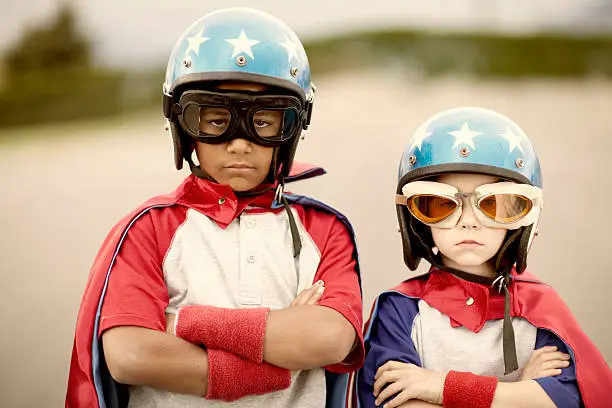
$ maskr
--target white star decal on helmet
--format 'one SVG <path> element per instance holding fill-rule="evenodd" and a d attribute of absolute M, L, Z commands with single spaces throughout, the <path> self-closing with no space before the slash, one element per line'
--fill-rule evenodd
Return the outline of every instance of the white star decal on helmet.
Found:
<path fill-rule="evenodd" d="M 501 135 L 502 137 L 508 141 L 509 145 L 509 153 L 511 153 L 517 148 L 522 152 L 524 153 L 524 150 L 521 144 L 521 137 L 516 135 L 511 129 L 508 129 L 505 133 Z"/>
<path fill-rule="evenodd" d="M 474 138 L 482 134 L 482 132 L 472 131 L 469 126 L 467 122 L 465 122 L 459 131 L 454 131 L 447 133 L 455 137 L 455 141 L 452 148 L 454 148 L 462 144 L 465 144 L 469 146 L 473 149 L 475 149 Z"/>
<path fill-rule="evenodd" d="M 204 27 L 200 32 L 193 36 L 187 38 L 188 44 L 189 44 L 186 51 L 185 50 L 185 54 L 187 54 L 191 51 L 192 51 L 197 55 L 199 55 L 199 51 L 200 45 L 209 40 L 210 38 L 202 36 L 204 31 Z"/>
<path fill-rule="evenodd" d="M 282 47 L 286 49 L 288 54 L 288 62 L 291 62 L 293 58 L 297 59 L 297 48 L 298 44 L 294 42 L 292 42 L 285 34 L 285 41 L 281 43 L 279 43 Z"/>
<path fill-rule="evenodd" d="M 251 47 L 252 47 L 260 43 L 260 41 L 247 39 L 248 38 L 244 30 L 241 30 L 239 37 L 235 39 L 226 39 L 225 41 L 233 45 L 234 49 L 231 58 L 235 58 L 238 54 L 243 53 L 247 54 L 251 59 L 255 59 L 253 52 Z"/>

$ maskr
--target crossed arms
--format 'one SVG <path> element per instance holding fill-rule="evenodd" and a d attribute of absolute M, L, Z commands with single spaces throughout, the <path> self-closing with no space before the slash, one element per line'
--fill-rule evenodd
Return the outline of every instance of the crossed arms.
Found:
<path fill-rule="evenodd" d="M 110 373 L 117 382 L 132 385 L 148 386 L 174 392 L 203 396 L 207 394 L 208 380 L 208 356 L 206 350 L 173 335 L 174 315 L 169 315 L 166 332 L 131 326 L 119 326 L 106 331 L 102 336 L 103 347 Z M 355 329 L 340 313 L 328 307 L 316 305 L 318 284 L 301 293 L 289 308 L 269 312 L 265 331 L 263 353 L 263 360 L 267 363 L 290 370 L 304 370 L 341 363 L 349 354 L 356 341 Z"/>

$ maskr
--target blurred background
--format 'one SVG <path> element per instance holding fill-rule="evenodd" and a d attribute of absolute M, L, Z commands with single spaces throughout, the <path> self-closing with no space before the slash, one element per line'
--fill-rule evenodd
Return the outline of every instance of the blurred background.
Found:
<path fill-rule="evenodd" d="M 607 166 L 612 145 L 612 0 L 432 0 L 425 2 L 378 0 L 284 2 L 269 0 L 254 0 L 247 3 L 284 19 L 304 41 L 318 88 L 313 123 L 299 149 L 297 159 L 326 167 L 327 176 L 290 186 L 292 191 L 313 195 L 343 211 L 354 223 L 360 248 L 366 315 L 376 294 L 413 274 L 404 266 L 393 201 L 399 157 L 412 132 L 432 113 L 458 105 L 479 105 L 499 110 L 516 120 L 530 136 L 541 156 L 546 197 L 541 230 L 530 258 L 529 269 L 556 288 L 608 362 L 612 362 L 612 333 L 608 287 L 612 286 L 610 263 L 612 224 L 608 206 L 612 199 L 612 173 Z M 63 406 L 75 320 L 89 268 L 100 245 L 112 225 L 148 197 L 172 190 L 188 173 L 174 171 L 170 136 L 164 132 L 161 110 L 161 87 L 166 60 L 176 39 L 194 19 L 220 7 L 247 4 L 230 1 L 183 0 L 179 2 L 100 0 L 65 1 L 53 0 L 0 1 L 0 305 L 4 315 L 0 349 L 0 406 L 10 408 Z"/>

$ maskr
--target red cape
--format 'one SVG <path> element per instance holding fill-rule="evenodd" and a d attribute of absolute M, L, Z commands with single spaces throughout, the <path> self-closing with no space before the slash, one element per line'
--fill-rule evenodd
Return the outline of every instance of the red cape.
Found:
<path fill-rule="evenodd" d="M 103 365 L 103 358 L 100 354 L 98 339 L 99 316 L 108 274 L 125 235 L 131 224 L 150 209 L 175 205 L 191 205 L 180 201 L 186 183 L 182 183 L 173 193 L 153 198 L 131 213 L 114 226 L 104 241 L 92 266 L 86 286 L 77 318 L 65 404 L 65 408 L 75 408 L 79 407 L 96 408 L 101 406 L 101 401 L 105 400 L 102 395 L 101 365 Z M 325 174 L 324 169 L 306 164 L 295 163 L 291 173 L 286 179 L 286 182 L 301 180 Z"/>
<path fill-rule="evenodd" d="M 549 330 L 561 339 L 573 351 L 576 370 L 576 377 L 584 404 L 588 408 L 601 408 L 610 407 L 610 392 L 612 392 L 612 372 L 600 352 L 583 331 L 567 306 L 552 287 L 542 282 L 530 273 L 526 272 L 518 276 L 514 276 L 513 285 L 513 316 L 522 317 L 538 328 Z M 413 298 L 422 299 L 430 273 L 405 281 L 391 290 Z M 370 318 L 366 324 L 366 333 L 375 314 L 374 307 Z"/>

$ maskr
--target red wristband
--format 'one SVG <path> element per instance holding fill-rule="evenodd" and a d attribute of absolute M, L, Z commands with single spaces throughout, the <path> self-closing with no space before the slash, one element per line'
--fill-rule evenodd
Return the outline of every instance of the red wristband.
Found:
<path fill-rule="evenodd" d="M 233 401 L 249 395 L 259 395 L 278 391 L 289 388 L 291 384 L 291 374 L 289 370 L 265 363 L 257 363 L 245 359 L 223 350 L 213 349 L 208 349 L 208 388 L 205 398 L 213 400 Z"/>
<path fill-rule="evenodd" d="M 450 371 L 447 375 L 444 383 L 443 406 L 450 408 L 490 408 L 492 404 L 498 381 L 497 377 L 483 376 L 477 375 L 467 372 Z"/>
<path fill-rule="evenodd" d="M 263 362 L 263 347 L 265 330 L 269 308 L 232 309 L 209 306 L 186 306 L 179 309 L 176 317 L 175 328 L 175 335 L 194 344 L 200 344 L 212 349 L 220 349 L 225 350 L 258 363 Z"/>

